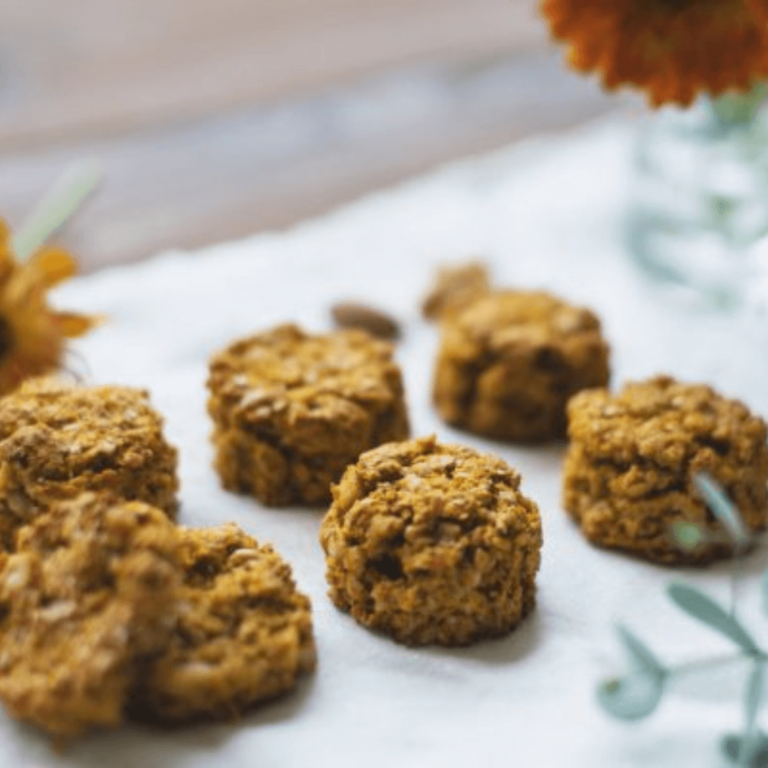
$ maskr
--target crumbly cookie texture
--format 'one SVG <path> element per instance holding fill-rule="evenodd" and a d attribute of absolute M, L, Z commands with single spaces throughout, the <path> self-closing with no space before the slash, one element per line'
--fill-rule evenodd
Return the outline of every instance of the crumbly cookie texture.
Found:
<path fill-rule="evenodd" d="M 765 527 L 768 521 L 766 423 L 752 414 L 743 403 L 722 397 L 709 386 L 682 384 L 667 376 L 658 376 L 647 381 L 630 383 L 616 396 L 602 389 L 583 392 L 573 398 L 568 407 L 570 444 L 564 467 L 564 505 L 587 539 L 600 546 L 625 550 L 648 560 L 670 564 L 702 564 L 732 554 L 722 532 L 693 485 L 695 473 L 705 471 L 720 483 L 754 532 Z M 695 522 L 709 530 L 712 540 L 690 553 L 677 546 L 670 532 L 676 521 Z"/>
<path fill-rule="evenodd" d="M 326 575 L 332 601 L 362 624 L 409 645 L 463 645 L 504 634 L 516 626 L 535 605 L 535 576 L 539 566 L 542 537 L 538 506 L 520 492 L 520 475 L 503 461 L 461 446 L 441 445 L 432 437 L 382 446 L 363 454 L 356 465 L 349 467 L 333 492 L 334 500 L 321 525 L 320 540 L 326 555 Z"/>
<path fill-rule="evenodd" d="M 208 409 L 214 423 L 215 466 L 226 489 L 252 495 L 264 504 L 275 506 L 297 503 L 316 505 L 330 501 L 330 486 L 363 451 L 389 441 L 404 439 L 409 431 L 401 373 L 392 358 L 393 346 L 358 330 L 346 330 L 324 335 L 309 335 L 290 323 L 237 342 L 211 359 Z"/>
<path fill-rule="evenodd" d="M 131 712 L 138 719 L 165 722 L 178 722 L 212 718 L 232 719 L 256 703 L 282 694 L 294 687 L 298 676 L 315 668 L 315 653 L 309 599 L 296 590 L 290 568 L 270 546 L 261 544 L 231 524 L 216 528 L 196 530 L 181 529 L 181 557 L 185 574 L 174 631 L 161 656 L 149 666 L 131 705 Z"/>
<path fill-rule="evenodd" d="M 107 491 L 128 500 L 137 499 L 164 510 L 172 518 L 177 510 L 177 452 L 163 437 L 161 417 L 150 406 L 147 392 L 136 389 L 109 386 L 81 387 L 53 379 L 37 379 L 27 383 L 14 393 L 0 400 L 0 541 L 6 549 L 13 549 L 15 532 L 19 526 L 31 520 L 55 501 L 74 497 L 85 491 Z"/>
<path fill-rule="evenodd" d="M 469 262 L 443 266 L 437 270 L 432 286 L 422 302 L 422 314 L 425 319 L 438 320 L 451 315 L 464 308 L 478 298 L 491 292 L 491 279 L 486 265 L 480 261 Z"/>
<path fill-rule="evenodd" d="M 569 397 L 582 389 L 605 385 L 609 377 L 609 351 L 597 317 L 589 310 L 572 306 L 546 292 L 495 292 L 476 300 L 460 312 L 444 319 L 434 377 L 433 396 L 438 413 L 447 423 L 481 435 L 512 441 L 538 441 L 564 436 L 566 427 L 565 409 Z"/>
<path fill-rule="evenodd" d="M 3 555 L 0 570 L 0 700 L 10 715 L 34 724 L 57 736 L 73 736 L 95 726 L 116 726 L 121 721 L 126 695 L 141 658 L 162 648 L 172 632 L 168 614 L 181 583 L 176 527 L 161 511 L 142 503 L 108 499 L 103 495 L 86 494 L 73 501 L 60 503 L 19 531 L 17 552 Z"/>

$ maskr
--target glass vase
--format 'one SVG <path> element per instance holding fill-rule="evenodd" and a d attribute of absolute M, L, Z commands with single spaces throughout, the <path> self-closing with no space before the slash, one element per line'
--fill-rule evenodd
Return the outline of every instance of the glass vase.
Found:
<path fill-rule="evenodd" d="M 666 108 L 650 114 L 638 137 L 626 227 L 629 249 L 637 263 L 653 280 L 675 286 L 712 304 L 727 307 L 741 302 L 757 267 L 751 250 L 754 243 L 768 233 L 768 120 L 763 106 L 768 89 L 763 83 L 748 93 L 724 95 L 715 99 L 702 98 L 689 109 Z"/>

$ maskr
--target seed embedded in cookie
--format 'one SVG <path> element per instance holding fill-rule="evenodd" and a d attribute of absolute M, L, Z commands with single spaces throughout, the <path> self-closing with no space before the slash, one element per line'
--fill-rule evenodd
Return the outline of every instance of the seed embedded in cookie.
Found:
<path fill-rule="evenodd" d="M 30 521 L 56 501 L 72 498 L 85 491 L 105 491 L 128 500 L 136 499 L 160 508 L 172 519 L 177 511 L 177 451 L 163 438 L 162 419 L 151 406 L 147 391 L 123 387 L 107 386 L 83 387 L 49 378 L 32 380 L 10 395 L 0 399 L 0 546 L 13 550 L 15 533 L 19 526 Z"/>
<path fill-rule="evenodd" d="M 248 494 L 265 504 L 275 506 L 297 503 L 316 505 L 330 501 L 330 486 L 363 451 L 389 441 L 407 438 L 409 429 L 400 369 L 393 360 L 393 346 L 358 330 L 339 331 L 326 335 L 309 335 L 290 323 L 236 342 L 212 358 L 210 366 L 208 409 L 214 423 L 215 466 L 225 489 Z"/>
<path fill-rule="evenodd" d="M 162 654 L 148 666 L 131 705 L 131 712 L 137 719 L 164 722 L 180 722 L 214 718 L 231 719 L 259 702 L 273 698 L 293 688 L 299 676 L 315 669 L 315 652 L 309 599 L 296 590 L 290 568 L 270 546 L 261 544 L 231 524 L 211 529 L 180 529 L 182 564 L 185 574 L 176 616 L 174 631 Z"/>
<path fill-rule="evenodd" d="M 363 454 L 333 489 L 334 500 L 321 525 L 320 541 L 326 556 L 326 574 L 332 602 L 364 626 L 386 633 L 401 644 L 458 646 L 508 633 L 530 612 L 535 602 L 535 576 L 539 567 L 542 538 L 540 517 L 536 504 L 520 492 L 521 475 L 498 458 L 456 445 L 441 445 L 433 437 L 382 446 Z"/>
<path fill-rule="evenodd" d="M 449 424 L 492 438 L 515 441 L 540 441 L 564 436 L 566 427 L 565 409 L 569 398 L 582 389 L 606 385 L 609 377 L 609 348 L 602 335 L 599 319 L 590 310 L 572 306 L 549 294 L 540 292 L 502 291 L 478 298 L 462 310 L 444 320 L 433 385 L 433 399 L 439 415 Z"/>
<path fill-rule="evenodd" d="M 117 726 L 121 721 L 127 694 L 141 660 L 163 648 L 171 635 L 171 616 L 181 581 L 176 528 L 163 512 L 140 502 L 131 502 L 86 493 L 73 501 L 59 503 L 20 530 L 15 554 L 3 554 L 0 566 L 0 700 L 10 715 L 36 725 L 54 735 L 73 736 L 93 727 Z"/>
<path fill-rule="evenodd" d="M 646 381 L 630 382 L 615 396 L 602 388 L 580 393 L 569 402 L 569 446 L 563 472 L 563 504 L 588 540 L 600 546 L 626 551 L 648 560 L 668 564 L 701 564 L 733 554 L 715 519 L 694 486 L 693 477 L 700 472 L 708 473 L 720 483 L 752 531 L 762 530 L 768 522 L 768 456 L 766 423 L 739 401 L 725 398 L 705 384 L 683 384 L 668 376 L 658 376 Z M 696 523 L 706 531 L 708 540 L 692 551 L 682 550 L 671 534 L 677 522 Z"/>

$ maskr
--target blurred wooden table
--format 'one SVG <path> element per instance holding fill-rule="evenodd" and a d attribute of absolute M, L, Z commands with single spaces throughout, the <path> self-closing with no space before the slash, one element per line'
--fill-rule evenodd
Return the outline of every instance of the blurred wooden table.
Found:
<path fill-rule="evenodd" d="M 63 236 L 89 270 L 109 264 L 140 259 L 169 247 L 193 247 L 287 225 L 368 191 L 428 170 L 444 161 L 495 147 L 537 131 L 563 129 L 605 111 L 615 105 L 593 83 L 566 72 L 532 0 L 124 0 L 0 0 L 0 212 L 16 226 L 45 188 L 74 158 L 98 157 L 108 174 L 102 190 Z"/>

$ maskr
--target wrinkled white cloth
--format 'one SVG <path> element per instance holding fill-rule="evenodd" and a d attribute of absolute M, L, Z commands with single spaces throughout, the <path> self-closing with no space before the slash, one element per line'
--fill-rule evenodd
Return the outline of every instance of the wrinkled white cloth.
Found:
<path fill-rule="evenodd" d="M 766 322 L 752 314 L 720 313 L 684 304 L 643 280 L 624 252 L 621 224 L 633 129 L 619 122 L 595 125 L 567 137 L 530 142 L 447 169 L 283 233 L 268 234 L 190 254 L 170 252 L 143 264 L 110 270 L 74 281 L 55 295 L 62 308 L 108 314 L 110 322 L 76 345 L 72 363 L 91 382 L 145 386 L 166 418 L 167 436 L 180 448 L 181 522 L 195 527 L 235 521 L 259 539 L 272 542 L 292 565 L 299 587 L 312 597 L 319 666 L 293 695 L 259 709 L 238 723 L 203 725 L 166 732 L 132 726 L 79 739 L 59 755 L 41 733 L 0 716 L 0 765 L 33 768 L 60 766 L 87 768 L 312 767 L 357 768 L 493 766 L 616 768 L 627 766 L 724 766 L 717 745 L 720 734 L 741 727 L 743 670 L 731 668 L 709 683 L 679 681 L 645 722 L 629 725 L 608 719 L 595 702 L 596 682 L 627 667 L 613 627 L 624 620 L 665 662 L 730 652 L 731 643 L 674 609 L 663 590 L 672 579 L 685 579 L 724 601 L 728 598 L 728 565 L 698 571 L 666 569 L 589 547 L 563 513 L 559 499 L 562 445 L 530 448 L 492 443 L 445 427 L 430 406 L 430 380 L 438 332 L 419 318 L 418 305 L 435 264 L 479 255 L 489 260 L 499 284 L 549 289 L 598 311 L 613 349 L 613 384 L 666 371 L 688 381 L 706 381 L 768 414 Z M 369 632 L 335 609 L 326 597 L 323 556 L 316 538 L 322 511 L 264 508 L 252 500 L 223 492 L 212 469 L 205 387 L 208 356 L 232 340 L 281 321 L 294 320 L 315 331 L 330 328 L 329 305 L 344 298 L 366 300 L 397 315 L 407 328 L 397 356 L 403 366 L 414 435 L 432 434 L 501 455 L 522 472 L 525 492 L 541 506 L 545 538 L 536 612 L 509 637 L 463 649 L 408 649 Z M 740 610 L 757 637 L 768 640 L 757 584 L 768 559 L 761 550 L 747 560 Z"/>

